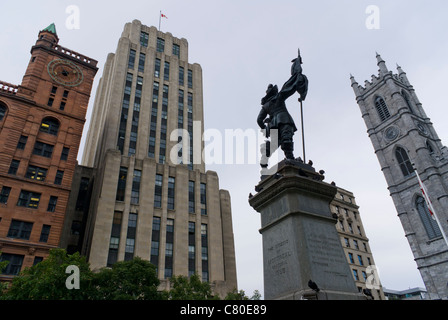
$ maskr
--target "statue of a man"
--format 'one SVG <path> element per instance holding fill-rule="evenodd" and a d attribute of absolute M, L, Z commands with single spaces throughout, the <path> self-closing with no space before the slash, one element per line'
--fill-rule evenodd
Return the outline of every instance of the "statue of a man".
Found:
<path fill-rule="evenodd" d="M 261 129 L 266 130 L 266 137 L 269 138 L 269 133 L 271 129 L 278 129 L 278 144 L 284 152 L 287 159 L 294 159 L 293 150 L 294 152 L 293 136 L 297 129 L 292 118 L 287 109 L 284 100 L 279 94 L 277 85 L 270 84 L 267 89 L 266 96 L 261 100 L 262 107 L 257 119 L 257 123 Z"/>

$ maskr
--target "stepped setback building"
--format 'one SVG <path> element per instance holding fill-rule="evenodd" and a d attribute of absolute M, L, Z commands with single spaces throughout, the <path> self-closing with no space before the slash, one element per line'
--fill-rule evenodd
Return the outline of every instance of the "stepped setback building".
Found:
<path fill-rule="evenodd" d="M 148 27 L 136 20 L 126 24 L 119 40 L 116 52 L 108 55 L 97 91 L 91 120 L 78 177 L 72 189 L 80 191 L 72 195 L 73 206 L 66 222 L 67 237 L 62 245 L 73 251 L 79 250 L 87 256 L 92 268 L 96 269 L 112 265 L 118 261 L 128 260 L 137 256 L 150 261 L 156 266 L 162 289 L 168 289 L 169 281 L 164 281 L 175 275 L 189 276 L 196 273 L 205 281 L 210 282 L 216 293 L 223 295 L 237 288 L 236 269 L 230 196 L 227 191 L 219 189 L 219 180 L 216 172 L 206 171 L 202 158 L 204 117 L 202 73 L 201 65 L 189 63 L 187 40 L 175 38 L 169 33 L 162 33 L 154 27 Z"/>

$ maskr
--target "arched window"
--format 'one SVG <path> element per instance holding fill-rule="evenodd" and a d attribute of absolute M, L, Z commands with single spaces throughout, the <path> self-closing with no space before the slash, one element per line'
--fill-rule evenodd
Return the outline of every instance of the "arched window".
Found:
<path fill-rule="evenodd" d="M 44 118 L 42 122 L 40 127 L 40 131 L 43 132 L 53 135 L 57 135 L 58 134 L 59 126 L 60 126 L 59 121 L 53 118 Z"/>
<path fill-rule="evenodd" d="M 430 140 L 426 140 L 426 147 L 431 155 L 432 154 L 434 153 L 434 149 L 432 145 L 429 141 Z"/>
<path fill-rule="evenodd" d="M 398 147 L 395 152 L 397 160 L 404 177 L 407 177 L 413 174 L 414 170 L 410 161 L 409 157 L 407 153 L 403 148 L 399 147 Z"/>
<path fill-rule="evenodd" d="M 414 114 L 414 113 L 411 103 L 409 96 L 405 91 L 402 91 L 402 95 L 406 103 L 408 108 L 410 111 L 410 112 Z"/>
<path fill-rule="evenodd" d="M 383 98 L 379 97 L 378 96 L 375 100 L 375 105 L 381 121 L 384 121 L 390 117 L 390 114 L 387 106 Z"/>
<path fill-rule="evenodd" d="M 430 240 L 442 236 L 440 229 L 437 223 L 432 217 L 430 213 L 426 203 L 423 197 L 419 196 L 416 199 L 416 207 L 422 222 L 424 226 L 428 236 Z"/>
<path fill-rule="evenodd" d="M 0 121 L 4 121 L 3 120 L 5 116 L 7 111 L 7 107 L 1 103 L 0 104 Z"/>

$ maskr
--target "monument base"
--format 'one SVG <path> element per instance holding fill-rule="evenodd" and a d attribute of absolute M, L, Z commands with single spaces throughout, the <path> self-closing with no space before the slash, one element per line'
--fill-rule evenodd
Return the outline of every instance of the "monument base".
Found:
<path fill-rule="evenodd" d="M 329 205 L 336 194 L 336 187 L 323 182 L 324 176 L 316 172 L 312 166 L 292 160 L 285 160 L 279 163 L 276 174 L 269 176 L 264 176 L 256 188 L 257 194 L 249 199 L 250 205 L 261 214 L 261 231 L 263 242 L 264 292 L 266 300 L 296 300 L 307 299 L 330 300 L 364 300 L 365 296 L 358 292 L 341 244 L 340 238 L 335 227 L 336 219 L 332 216 Z"/>

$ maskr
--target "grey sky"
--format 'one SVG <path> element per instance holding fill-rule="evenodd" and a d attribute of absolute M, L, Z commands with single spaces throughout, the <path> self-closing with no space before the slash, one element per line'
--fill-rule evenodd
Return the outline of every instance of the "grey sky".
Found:
<path fill-rule="evenodd" d="M 446 1 L 394 1 L 364 0 L 294 1 L 236 0 L 204 1 L 192 0 L 138 1 L 134 0 L 122 1 L 41 0 L 1 3 L 0 18 L 2 22 L 0 56 L 0 80 L 16 84 L 20 83 L 30 57 L 29 52 L 40 30 L 55 22 L 61 45 L 79 52 L 99 61 L 99 70 L 92 93 L 91 108 L 107 53 L 114 52 L 125 23 L 138 19 L 144 24 L 158 26 L 160 9 L 169 18 L 162 21 L 162 31 L 172 33 L 175 37 L 188 39 L 189 45 L 189 62 L 202 64 L 204 85 L 205 128 L 219 130 L 256 128 L 255 120 L 260 108 L 260 100 L 270 82 L 280 86 L 289 78 L 291 62 L 300 47 L 304 64 L 303 68 L 310 81 L 308 97 L 304 104 L 306 124 L 307 158 L 313 160 L 316 168 L 326 170 L 326 182 L 335 181 L 338 186 L 354 192 L 380 275 L 383 286 L 399 290 L 423 285 L 368 136 L 349 81 L 350 72 L 360 84 L 377 74 L 375 52 L 379 51 L 390 70 L 396 70 L 396 63 L 400 64 L 408 76 L 443 142 L 448 141 L 447 112 L 446 103 L 443 97 L 446 87 L 448 45 L 446 33 L 448 26 Z M 259 215 L 248 205 L 247 198 L 259 179 L 259 165 L 209 165 L 208 168 L 219 173 L 220 187 L 231 192 L 239 288 L 250 294 L 256 289 L 263 290 L 260 224 Z M 380 30 L 366 29 L 366 7 L 373 4 L 380 8 Z M 74 4 L 80 9 L 80 30 L 70 30 L 66 26 L 66 7 Z M 287 105 L 298 126 L 301 122 L 296 95 L 287 101 Z M 301 156 L 300 133 L 295 136 L 296 156 Z"/>

